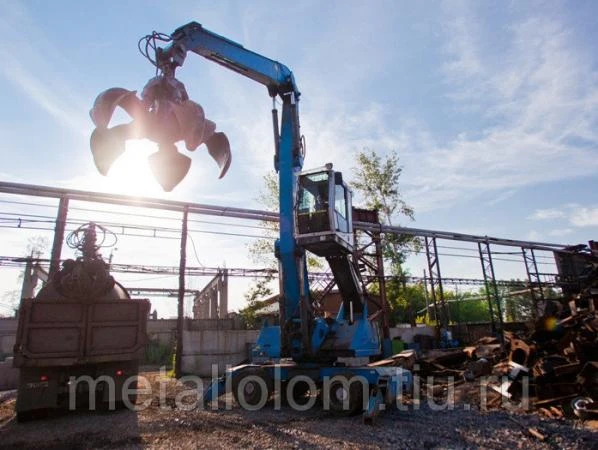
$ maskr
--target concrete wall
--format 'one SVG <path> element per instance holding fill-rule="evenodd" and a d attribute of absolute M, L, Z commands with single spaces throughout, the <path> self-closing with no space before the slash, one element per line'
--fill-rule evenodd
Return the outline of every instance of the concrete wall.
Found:
<path fill-rule="evenodd" d="M 201 376 L 212 377 L 212 364 L 217 365 L 219 374 L 223 372 L 228 364 L 235 365 L 247 359 L 250 345 L 255 343 L 259 334 L 259 330 L 239 330 L 239 320 L 231 319 L 220 319 L 194 320 L 186 319 L 183 337 L 183 351 L 182 366 L 183 372 L 196 374 Z M 177 319 L 148 320 L 148 334 L 151 339 L 165 345 L 172 345 L 175 341 Z M 484 336 L 490 335 L 490 325 L 486 323 L 479 324 L 457 325 L 451 327 L 454 337 L 468 344 Z M 0 319 L 0 352 L 6 355 L 12 355 L 17 326 L 17 319 Z M 391 338 L 400 336 L 404 342 L 411 343 L 416 335 L 436 336 L 436 328 L 428 326 L 418 326 L 413 328 L 408 325 L 389 329 Z M 12 368 L 12 362 L 0 364 L 0 389 L 11 389 L 16 387 L 18 372 Z M 510 329 L 520 324 L 506 324 L 506 329 Z"/>
<path fill-rule="evenodd" d="M 177 323 L 177 319 L 160 319 L 158 320 L 149 320 L 147 324 L 147 333 L 150 340 L 154 342 L 158 342 L 163 345 L 172 345 L 175 340 L 175 335 Z"/>
<path fill-rule="evenodd" d="M 199 330 L 187 329 L 183 334 L 183 347 L 182 368 L 183 372 L 208 377 L 212 376 L 212 365 L 216 365 L 218 369 L 218 374 L 222 374 L 228 365 L 235 365 L 247 359 L 250 346 L 255 343 L 259 334 L 259 330 L 251 330 L 209 329 Z M 436 331 L 434 327 L 420 326 L 414 328 L 408 327 L 398 327 L 390 329 L 391 337 L 401 336 L 404 342 L 411 343 L 415 335 L 435 336 Z M 360 363 L 368 363 L 367 358 L 362 361 L 352 358 L 346 358 L 346 364 L 353 365 Z"/>
<path fill-rule="evenodd" d="M 14 368 L 13 367 L 13 361 L 11 356 L 4 361 L 0 362 L 0 391 L 7 390 L 16 389 L 18 384 L 19 370 Z"/>
<path fill-rule="evenodd" d="M 182 372 L 208 377 L 212 377 L 212 366 L 217 365 L 219 374 L 223 373 L 227 365 L 235 365 L 247 359 L 249 346 L 255 343 L 259 334 L 259 330 L 188 330 L 183 332 Z"/>
<path fill-rule="evenodd" d="M 149 320 L 147 326 L 147 331 L 149 339 L 165 345 L 173 344 L 176 340 L 177 319 L 160 319 L 158 320 Z M 243 328 L 242 319 L 236 318 L 218 319 L 198 319 L 200 320 L 185 319 L 184 328 L 187 330 L 197 331 L 204 330 L 239 330 Z"/>
<path fill-rule="evenodd" d="M 0 321 L 0 354 L 7 355 L 12 355 L 14 346 L 16 333 L 17 329 L 17 319 L 6 319 L 2 318 Z"/>
<path fill-rule="evenodd" d="M 480 322 L 482 323 L 459 324 L 451 325 L 450 327 L 453 337 L 458 340 L 467 345 L 472 344 L 479 340 L 481 338 L 487 336 L 492 336 L 492 331 L 491 324 L 486 322 Z M 530 331 L 527 324 L 523 322 L 509 322 L 504 324 L 504 329 L 508 331 L 521 331 L 526 332 Z"/>
<path fill-rule="evenodd" d="M 401 337 L 402 340 L 407 343 L 412 343 L 414 340 L 414 336 L 418 335 L 435 336 L 436 332 L 435 327 L 424 325 L 419 325 L 416 327 L 412 327 L 408 325 L 406 326 L 394 327 L 389 329 L 391 339 L 397 337 Z"/>

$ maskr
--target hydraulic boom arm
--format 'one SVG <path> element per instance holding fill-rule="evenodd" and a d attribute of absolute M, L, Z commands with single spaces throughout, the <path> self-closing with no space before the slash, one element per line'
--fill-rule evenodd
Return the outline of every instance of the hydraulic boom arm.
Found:
<path fill-rule="evenodd" d="M 241 45 L 207 30 L 194 21 L 179 28 L 171 35 L 172 41 L 166 48 L 157 48 L 156 61 L 159 69 L 168 77 L 174 77 L 175 70 L 184 63 L 187 52 L 191 51 L 266 86 L 271 97 L 279 97 L 282 103 L 282 115 L 279 129 L 277 110 L 273 108 L 275 151 L 274 164 L 279 176 L 280 237 L 276 244 L 276 253 L 279 260 L 281 279 L 280 323 L 283 354 L 301 353 L 301 347 L 308 345 L 309 319 L 300 313 L 306 313 L 300 302 L 306 303 L 309 290 L 304 252 L 296 244 L 294 236 L 295 221 L 294 206 L 297 178 L 303 166 L 303 151 L 301 143 L 298 107 L 299 93 L 292 72 L 284 65 L 246 49 Z M 301 328 L 302 344 L 290 337 L 296 328 Z"/>
<path fill-rule="evenodd" d="M 191 51 L 208 59 L 224 66 L 242 75 L 252 79 L 266 86 L 271 97 L 278 95 L 282 97 L 292 93 L 298 98 L 300 94 L 295 83 L 292 72 L 284 65 L 246 49 L 241 45 L 217 34 L 206 30 L 198 22 L 192 22 L 177 29 L 171 36 L 173 43 L 164 49 L 158 49 L 157 57 L 159 66 L 166 68 L 169 64 L 173 70 L 178 66 L 182 66 L 187 52 Z"/>

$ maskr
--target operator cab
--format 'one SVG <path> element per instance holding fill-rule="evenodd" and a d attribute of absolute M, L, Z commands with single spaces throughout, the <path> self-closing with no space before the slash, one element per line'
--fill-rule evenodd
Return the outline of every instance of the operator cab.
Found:
<path fill-rule="evenodd" d="M 296 209 L 296 225 L 295 236 L 297 244 L 319 256 L 335 256 L 341 253 L 349 253 L 353 252 L 352 201 L 352 194 L 347 184 L 343 182 L 342 173 L 332 170 L 332 164 L 328 163 L 325 167 L 301 173 L 298 180 L 297 202 Z"/>

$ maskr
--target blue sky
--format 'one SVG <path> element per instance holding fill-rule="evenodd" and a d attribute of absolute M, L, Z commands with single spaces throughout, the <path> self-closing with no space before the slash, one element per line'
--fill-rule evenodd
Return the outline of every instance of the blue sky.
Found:
<path fill-rule="evenodd" d="M 261 208 L 256 201 L 262 177 L 271 167 L 273 150 L 270 116 L 271 103 L 264 87 L 192 54 L 178 74 L 192 97 L 230 138 L 234 161 L 225 179 L 217 180 L 218 170 L 203 147 L 195 151 L 191 172 L 175 191 L 165 195 L 150 181 L 144 157 L 152 150 L 135 145 L 107 179 L 96 173 L 87 142 L 93 126 L 87 114 L 98 92 L 113 86 L 140 90 L 154 70 L 137 51 L 137 39 L 153 30 L 167 33 L 192 20 L 259 53 L 282 62 L 293 71 L 301 92 L 301 124 L 307 143 L 306 169 L 330 162 L 350 176 L 355 154 L 366 147 L 382 153 L 397 150 L 404 168 L 401 184 L 405 199 L 415 210 L 416 222 L 407 226 L 551 242 L 578 243 L 598 238 L 598 130 L 598 5 L 592 1 L 561 2 L 357 1 L 300 1 L 284 6 L 280 2 L 134 1 L 81 2 L 3 1 L 1 6 L 0 125 L 0 180 L 153 196 L 204 203 Z M 479 276 L 462 261 L 449 266 L 464 276 Z M 420 273 L 419 263 L 413 262 L 413 272 Z M 505 269 L 504 277 L 516 275 Z"/>

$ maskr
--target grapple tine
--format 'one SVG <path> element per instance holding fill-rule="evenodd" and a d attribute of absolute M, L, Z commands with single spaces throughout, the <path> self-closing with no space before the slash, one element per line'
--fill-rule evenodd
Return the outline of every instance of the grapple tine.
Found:
<path fill-rule="evenodd" d="M 130 91 L 123 88 L 118 88 L 116 87 L 105 90 L 96 97 L 94 104 L 90 112 L 90 116 L 96 127 L 106 128 L 108 125 L 115 109 L 123 99 L 123 98 L 132 96 L 136 98 L 135 91 Z"/>
<path fill-rule="evenodd" d="M 178 121 L 182 136 L 188 151 L 193 151 L 205 141 L 204 131 L 206 119 L 203 108 L 195 102 L 189 100 L 179 104 L 173 103 L 173 111 Z"/>
<path fill-rule="evenodd" d="M 180 183 L 187 174 L 191 164 L 191 159 L 186 156 L 179 153 L 175 145 L 164 146 L 162 144 L 157 152 L 152 154 L 148 157 L 150 167 L 156 179 L 165 191 L 169 192 Z"/>
<path fill-rule="evenodd" d="M 230 148 L 230 144 L 225 134 L 221 132 L 214 133 L 206 142 L 206 144 L 209 153 L 217 163 L 221 171 L 220 172 L 219 178 L 223 177 L 229 169 L 232 159 Z"/>
<path fill-rule="evenodd" d="M 124 95 L 118 99 L 116 105 L 121 107 L 135 120 L 144 121 L 149 113 L 149 105 L 148 105 L 137 97 L 136 91 L 130 91 L 128 94 Z"/>
<path fill-rule="evenodd" d="M 209 120 L 206 120 L 205 122 L 203 134 L 204 137 L 203 142 L 207 142 L 213 135 L 216 129 L 216 125 L 213 121 Z"/>
<path fill-rule="evenodd" d="M 90 146 L 93 156 L 95 164 L 98 170 L 102 175 L 106 176 L 114 161 L 124 153 L 125 149 L 125 141 L 136 136 L 135 124 L 122 124 L 111 128 L 97 127 L 92 133 L 90 140 Z"/>

